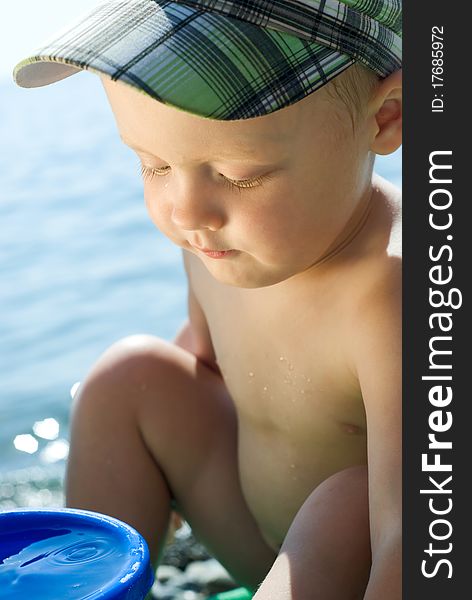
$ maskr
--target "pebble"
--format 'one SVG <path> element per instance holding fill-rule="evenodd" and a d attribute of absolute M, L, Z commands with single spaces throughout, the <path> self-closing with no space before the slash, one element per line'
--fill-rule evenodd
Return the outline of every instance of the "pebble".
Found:
<path fill-rule="evenodd" d="M 226 569 L 214 558 L 203 561 L 197 561 L 189 564 L 185 571 L 185 575 L 188 581 L 196 585 L 199 591 L 203 591 L 208 595 L 232 589 L 236 584 Z"/>
<path fill-rule="evenodd" d="M 205 595 L 192 590 L 186 590 L 172 585 L 166 586 L 162 586 L 154 584 L 154 585 L 151 591 L 152 598 L 156 600 L 205 600 Z"/>
<path fill-rule="evenodd" d="M 182 575 L 183 572 L 177 568 L 171 565 L 162 564 L 157 568 L 156 575 L 156 579 L 161 583 L 166 583 L 170 580 L 177 578 Z"/>
<path fill-rule="evenodd" d="M 167 565 L 174 566 L 183 572 L 189 563 L 204 560 L 211 558 L 205 547 L 197 541 L 191 533 L 184 537 L 180 537 L 176 531 L 173 541 L 167 544 L 163 551 L 162 558 L 160 562 L 163 565 Z"/>
<path fill-rule="evenodd" d="M 154 600 L 206 600 L 208 596 L 233 589 L 238 587 L 226 569 L 213 557 L 206 551 L 205 547 L 196 540 L 187 523 L 184 523 L 181 529 L 186 535 L 179 535 L 179 529 L 173 539 L 164 549 L 161 559 L 161 563 L 156 572 L 156 578 L 150 594 Z"/>

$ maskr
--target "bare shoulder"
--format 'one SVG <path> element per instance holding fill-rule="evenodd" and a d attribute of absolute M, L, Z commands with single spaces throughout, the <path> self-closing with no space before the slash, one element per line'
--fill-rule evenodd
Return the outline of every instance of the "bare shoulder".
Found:
<path fill-rule="evenodd" d="M 384 180 L 376 179 L 378 183 L 376 220 L 367 244 L 368 251 L 364 251 L 353 270 L 349 288 L 349 300 L 346 300 L 347 312 L 344 349 L 352 371 L 359 386 L 370 425 L 369 432 L 372 441 L 373 430 L 381 432 L 384 439 L 390 439 L 393 448 L 398 442 L 392 438 L 392 431 L 399 432 L 398 413 L 393 417 L 393 407 L 397 410 L 401 403 L 402 292 L 401 211 L 401 195 L 398 189 Z M 390 434 L 384 427 L 390 426 Z M 380 442 L 376 447 L 381 448 Z"/>
<path fill-rule="evenodd" d="M 366 243 L 357 265 L 354 269 L 350 283 L 352 290 L 349 305 L 351 333 L 357 338 L 364 331 L 369 330 L 373 336 L 382 330 L 400 328 L 402 300 L 402 214 L 401 191 L 395 186 L 380 176 L 374 176 L 375 209 Z"/>
<path fill-rule="evenodd" d="M 385 211 L 385 219 L 380 221 L 385 226 L 386 242 L 385 252 L 387 256 L 393 256 L 401 258 L 402 254 L 402 197 L 401 190 L 392 183 L 376 174 L 373 179 L 374 188 L 374 192 L 376 196 L 376 202 L 382 207 L 380 212 Z"/>

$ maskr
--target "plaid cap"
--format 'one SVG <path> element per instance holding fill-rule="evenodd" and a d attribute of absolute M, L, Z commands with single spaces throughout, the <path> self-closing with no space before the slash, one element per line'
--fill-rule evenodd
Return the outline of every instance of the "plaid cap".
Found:
<path fill-rule="evenodd" d="M 38 87 L 63 79 L 81 70 L 89 70 L 129 84 L 158 101 L 202 117 L 223 120 L 245 119 L 268 114 L 299 101 L 319 88 L 356 62 L 362 63 L 383 78 L 401 67 L 402 0 L 195 0 L 105 0 L 71 26 L 56 35 L 39 49 L 16 65 L 13 76 L 19 87 Z"/>

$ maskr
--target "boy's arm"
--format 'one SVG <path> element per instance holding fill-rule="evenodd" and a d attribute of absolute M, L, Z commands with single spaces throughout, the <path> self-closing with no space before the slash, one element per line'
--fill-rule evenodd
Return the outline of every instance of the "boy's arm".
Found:
<path fill-rule="evenodd" d="M 401 290 L 401 274 L 395 259 L 391 259 L 392 267 L 375 290 L 371 290 L 358 311 L 353 339 L 355 362 L 365 406 L 367 422 L 369 504 L 372 556 L 372 568 L 364 600 L 399 600 L 402 596 L 401 556 L 402 530 L 401 518 L 402 504 L 402 464 L 401 460 L 402 382 L 401 371 L 402 349 Z"/>

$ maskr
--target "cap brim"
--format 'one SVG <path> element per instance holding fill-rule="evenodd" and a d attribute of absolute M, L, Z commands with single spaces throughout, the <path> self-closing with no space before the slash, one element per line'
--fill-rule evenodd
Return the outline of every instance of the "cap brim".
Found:
<path fill-rule="evenodd" d="M 246 119 L 271 113 L 301 100 L 354 63 L 352 58 L 319 44 L 306 41 L 287 33 L 259 27 L 242 20 L 225 16 L 175 2 L 151 0 L 135 0 L 128 2 L 108 0 L 16 65 L 13 75 L 16 83 L 23 87 L 39 87 L 61 80 L 81 70 L 89 70 L 129 84 L 161 102 L 202 117 L 224 120 Z"/>

